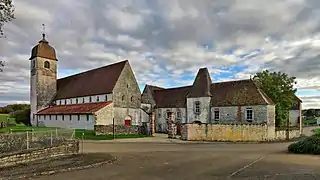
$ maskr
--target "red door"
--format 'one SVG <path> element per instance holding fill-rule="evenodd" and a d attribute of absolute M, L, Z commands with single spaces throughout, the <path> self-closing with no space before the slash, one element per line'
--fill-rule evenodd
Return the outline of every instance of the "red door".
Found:
<path fill-rule="evenodd" d="M 125 120 L 125 125 L 127 126 L 131 126 L 131 120 Z"/>

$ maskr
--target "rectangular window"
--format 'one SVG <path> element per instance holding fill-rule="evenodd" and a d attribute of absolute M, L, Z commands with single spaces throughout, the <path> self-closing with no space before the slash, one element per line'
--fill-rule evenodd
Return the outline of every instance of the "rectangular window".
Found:
<path fill-rule="evenodd" d="M 82 103 L 86 102 L 85 101 L 84 97 L 83 99 L 82 97 Z"/>
<path fill-rule="evenodd" d="M 179 110 L 177 110 L 177 119 L 181 119 L 181 111 Z"/>
<path fill-rule="evenodd" d="M 76 98 L 76 104 L 78 104 L 78 98 Z"/>
<path fill-rule="evenodd" d="M 72 115 L 69 115 L 69 119 L 71 122 L 72 118 Z"/>
<path fill-rule="evenodd" d="M 96 101 L 99 102 L 99 96 L 97 96 Z"/>
<path fill-rule="evenodd" d="M 79 114 L 77 115 L 78 121 L 80 121 L 80 115 Z"/>
<path fill-rule="evenodd" d="M 70 104 L 72 104 L 72 99 L 70 99 Z"/>
<path fill-rule="evenodd" d="M 108 101 L 108 98 L 106 94 L 105 97 L 105 101 Z"/>
<path fill-rule="evenodd" d="M 89 97 L 89 102 L 93 101 L 92 100 L 92 97 Z"/>
<path fill-rule="evenodd" d="M 46 115 L 44 115 L 44 120 L 46 120 Z"/>
<path fill-rule="evenodd" d="M 51 115 L 49 115 L 49 120 L 51 120 Z"/>
<path fill-rule="evenodd" d="M 200 108 L 200 101 L 196 101 L 194 105 L 195 105 L 195 109 L 194 110 L 195 114 L 200 114 L 201 113 Z"/>
<path fill-rule="evenodd" d="M 246 111 L 246 120 L 250 122 L 252 122 L 253 118 L 253 110 L 251 108 L 247 108 Z"/>
<path fill-rule="evenodd" d="M 62 119 L 64 122 L 64 115 L 62 115 Z"/>
<path fill-rule="evenodd" d="M 219 114 L 220 116 L 219 111 L 219 110 L 214 110 L 214 120 L 219 120 L 220 118 Z"/>
<path fill-rule="evenodd" d="M 87 121 L 89 121 L 89 114 L 86 115 Z"/>
<path fill-rule="evenodd" d="M 57 120 L 57 116 L 59 115 L 55 115 L 55 120 Z"/>
<path fill-rule="evenodd" d="M 60 101 L 62 100 L 59 100 L 59 104 L 60 106 L 62 102 Z"/>

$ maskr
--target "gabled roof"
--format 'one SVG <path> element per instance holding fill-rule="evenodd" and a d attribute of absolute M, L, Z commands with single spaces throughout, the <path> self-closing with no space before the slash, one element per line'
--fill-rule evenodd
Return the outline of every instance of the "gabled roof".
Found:
<path fill-rule="evenodd" d="M 253 105 L 263 105 L 274 104 L 272 100 L 261 90 L 257 88 L 257 87 L 252 80 L 249 79 L 247 80 L 231 81 L 214 83 L 210 84 L 210 94 L 212 95 L 211 100 L 211 106 L 215 107 L 222 106 L 235 106 L 242 105 L 240 106 Z M 188 97 L 188 93 L 192 90 L 192 86 L 186 86 L 182 87 L 174 88 L 159 90 L 155 90 L 154 95 L 156 103 L 156 108 L 169 108 L 186 107 L 186 98 Z"/>
<path fill-rule="evenodd" d="M 112 101 L 108 101 L 106 102 L 100 102 L 88 103 L 76 104 L 64 105 L 60 105 L 49 107 L 45 109 L 41 110 L 36 114 L 41 115 L 48 115 L 71 114 L 91 114 L 103 108 L 112 103 Z"/>
<path fill-rule="evenodd" d="M 63 99 L 75 97 L 80 97 L 92 95 L 104 94 L 111 93 L 126 63 L 128 63 L 128 60 L 123 61 L 106 66 L 91 70 L 57 80 L 57 91 L 56 95 L 54 99 Z"/>
<path fill-rule="evenodd" d="M 208 97 L 212 96 L 211 92 L 210 91 L 210 86 L 212 82 L 211 79 L 210 75 L 207 68 L 200 68 L 198 72 L 195 79 L 191 89 L 190 90 L 189 95 L 188 93 L 188 98 L 197 97 Z"/>

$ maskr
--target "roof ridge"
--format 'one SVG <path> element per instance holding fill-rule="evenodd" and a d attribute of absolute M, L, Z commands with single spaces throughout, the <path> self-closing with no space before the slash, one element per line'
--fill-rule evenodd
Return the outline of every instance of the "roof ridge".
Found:
<path fill-rule="evenodd" d="M 183 86 L 177 87 L 167 88 L 155 90 L 156 91 L 168 90 L 179 89 L 183 88 L 192 87 L 192 85 L 188 85 L 190 86 Z"/>
<path fill-rule="evenodd" d="M 238 82 L 243 81 L 247 81 L 252 79 L 241 79 L 239 80 L 235 80 L 223 81 L 211 83 L 211 84 L 215 84 L 226 83 Z"/>
<path fill-rule="evenodd" d="M 128 62 L 128 60 L 124 60 L 124 61 L 117 62 L 112 64 L 106 65 L 98 68 L 90 69 L 86 71 L 81 72 L 76 74 L 70 75 L 62 78 L 56 79 L 59 80 L 65 79 L 77 76 L 83 74 L 97 70 L 105 68 L 112 66 L 119 65 L 119 64 Z"/>

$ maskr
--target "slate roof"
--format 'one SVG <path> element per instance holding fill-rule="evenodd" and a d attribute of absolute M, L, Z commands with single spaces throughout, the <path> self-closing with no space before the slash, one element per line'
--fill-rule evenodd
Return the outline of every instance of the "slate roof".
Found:
<path fill-rule="evenodd" d="M 92 95 L 103 94 L 111 93 L 124 67 L 128 60 L 123 61 L 106 66 L 91 70 L 74 75 L 63 78 L 57 80 L 57 92 L 54 100 L 61 99 L 76 97 L 80 97 Z"/>
<path fill-rule="evenodd" d="M 210 84 L 210 93 L 212 96 L 211 100 L 211 104 L 213 107 L 222 106 L 235 106 L 242 105 L 240 106 L 251 105 L 261 105 L 274 104 L 272 100 L 261 90 L 257 88 L 257 87 L 252 80 L 248 79 L 249 80 L 243 80 L 222 82 L 214 83 Z M 186 98 L 194 86 L 183 86 L 185 87 L 171 88 L 160 90 L 154 90 L 154 98 L 156 102 L 156 108 L 167 108 L 186 107 Z"/>
<path fill-rule="evenodd" d="M 40 115 L 48 115 L 67 114 L 91 114 L 95 112 L 112 103 L 112 101 L 108 101 L 106 102 L 102 102 L 86 103 L 78 104 L 62 105 L 49 107 L 39 111 L 37 114 Z"/>

